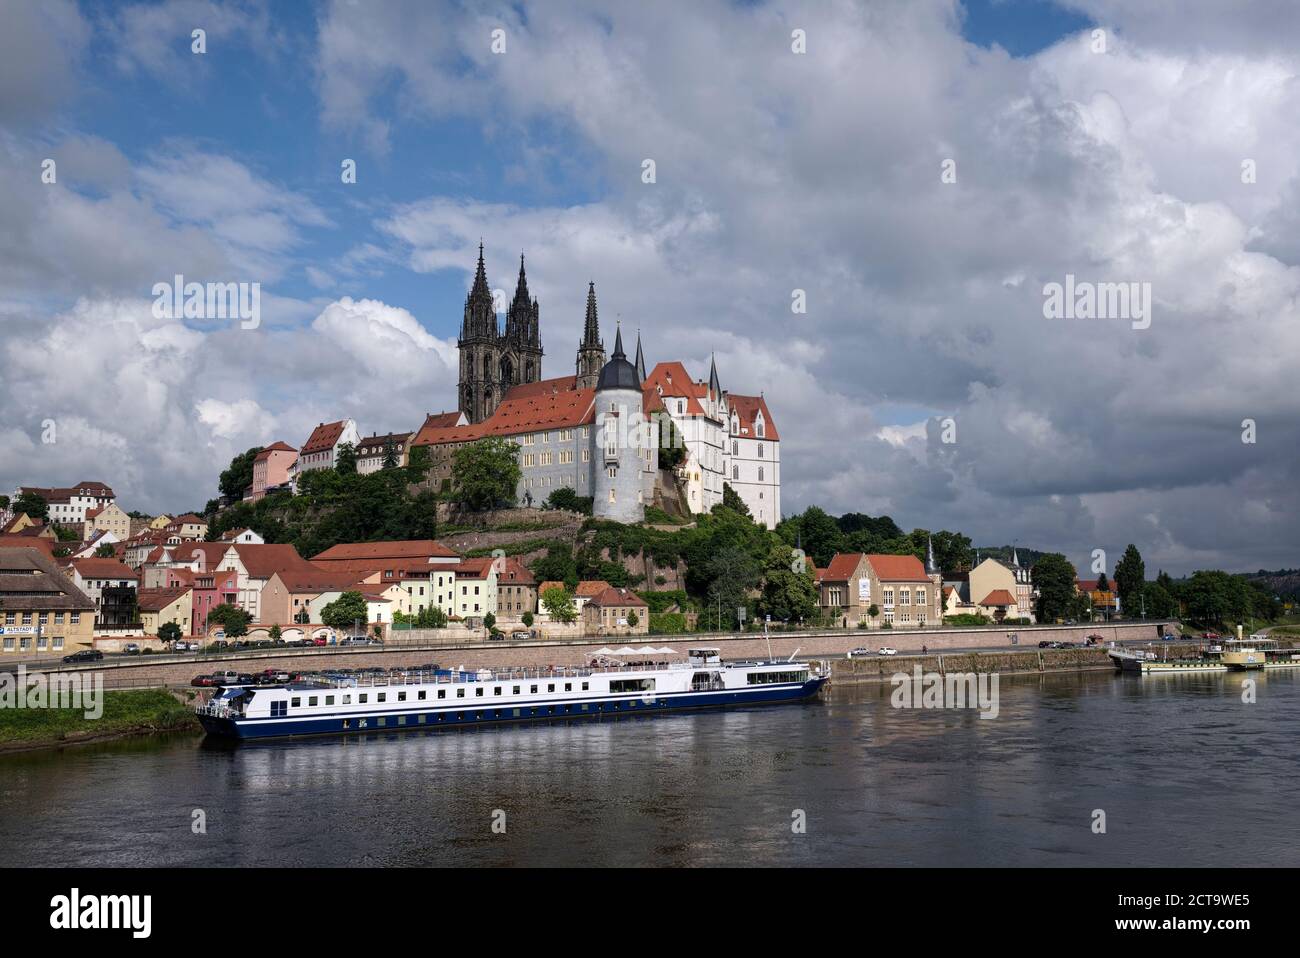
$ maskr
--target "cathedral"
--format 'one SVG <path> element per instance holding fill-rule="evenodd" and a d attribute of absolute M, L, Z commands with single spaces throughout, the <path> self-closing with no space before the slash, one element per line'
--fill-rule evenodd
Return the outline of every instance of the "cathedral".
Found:
<path fill-rule="evenodd" d="M 529 295 L 522 253 L 515 295 L 508 309 L 504 335 L 499 328 L 491 291 L 486 278 L 482 244 L 480 243 L 476 275 L 465 304 L 463 321 L 458 344 L 460 359 L 458 399 L 459 408 L 471 423 L 479 423 L 491 416 L 504 395 L 513 386 L 535 382 L 540 379 L 543 352 L 539 337 L 539 304 Z"/>

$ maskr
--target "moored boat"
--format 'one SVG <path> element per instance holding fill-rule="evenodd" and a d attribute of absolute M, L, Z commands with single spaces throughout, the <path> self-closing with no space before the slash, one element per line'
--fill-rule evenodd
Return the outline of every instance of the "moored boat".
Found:
<path fill-rule="evenodd" d="M 829 678 L 807 662 L 722 663 L 718 648 L 689 649 L 686 661 L 629 665 L 617 663 L 587 667 L 566 667 L 395 672 L 379 676 L 326 676 L 310 681 L 273 687 L 237 685 L 222 686 L 210 701 L 195 707 L 200 722 L 208 734 L 239 739 L 429 728 L 533 720 L 646 714 L 675 710 L 791 702 L 814 697 Z"/>

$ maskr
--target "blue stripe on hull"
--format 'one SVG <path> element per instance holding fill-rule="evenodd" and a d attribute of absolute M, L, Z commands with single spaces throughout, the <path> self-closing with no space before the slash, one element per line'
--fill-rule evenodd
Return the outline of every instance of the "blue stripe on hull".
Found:
<path fill-rule="evenodd" d="M 705 708 L 730 707 L 798 701 L 816 695 L 827 679 L 818 677 L 800 686 L 772 689 L 749 689 L 691 695 L 688 699 L 663 697 L 647 702 L 638 697 L 609 701 L 556 703 L 547 705 L 463 708 L 383 715 L 387 724 L 378 724 L 379 716 L 369 716 L 363 728 L 354 717 L 345 729 L 343 718 L 325 717 L 288 721 L 233 720 L 201 715 L 199 720 L 207 734 L 238 739 L 254 739 L 327 734 L 364 734 L 556 719 L 652 714 Z M 407 719 L 405 724 L 397 723 L 402 714 Z"/>

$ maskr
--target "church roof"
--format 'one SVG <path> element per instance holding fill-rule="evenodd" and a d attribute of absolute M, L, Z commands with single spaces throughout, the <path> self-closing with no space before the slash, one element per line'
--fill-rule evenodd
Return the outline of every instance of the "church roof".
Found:
<path fill-rule="evenodd" d="M 764 421 L 764 439 L 779 440 L 779 436 L 772 416 L 763 397 L 743 396 L 729 393 L 727 397 L 733 410 L 738 418 L 742 436 L 756 439 L 755 421 L 760 410 Z"/>
<path fill-rule="evenodd" d="M 639 390 L 642 386 L 635 367 L 629 362 L 623 349 L 620 329 L 616 334 L 614 350 L 611 357 L 601 370 L 596 387 L 597 391 L 612 389 L 620 389 Z"/>

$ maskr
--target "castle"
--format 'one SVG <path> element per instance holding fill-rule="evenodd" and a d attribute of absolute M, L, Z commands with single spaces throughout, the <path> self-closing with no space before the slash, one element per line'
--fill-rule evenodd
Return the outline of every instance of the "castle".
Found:
<path fill-rule="evenodd" d="M 543 379 L 539 302 L 529 294 L 523 256 L 503 333 L 497 322 L 481 244 L 475 275 L 465 303 L 459 346 L 458 413 L 430 415 L 410 444 L 429 447 L 433 479 L 448 479 L 456 449 L 495 434 L 517 443 L 522 475 L 516 499 L 527 506 L 540 505 L 556 490 L 569 487 L 579 496 L 592 498 L 594 516 L 628 522 L 640 521 L 657 494 L 678 498 L 692 514 L 706 512 L 722 501 L 724 485 L 730 485 L 748 507 L 755 520 L 771 528 L 780 520 L 779 435 L 764 397 L 725 392 L 713 362 L 708 381 L 692 379 L 680 361 L 660 362 L 647 372 L 639 333 L 633 359 L 625 354 L 621 329 L 616 331 L 613 352 L 607 357 L 601 335 L 594 282 L 588 285 L 583 336 L 577 348 L 573 375 Z M 666 484 L 659 471 L 660 417 L 669 417 L 685 454 Z"/>

